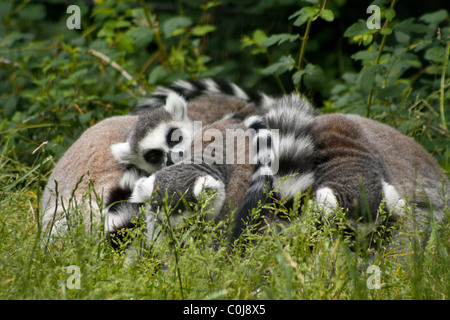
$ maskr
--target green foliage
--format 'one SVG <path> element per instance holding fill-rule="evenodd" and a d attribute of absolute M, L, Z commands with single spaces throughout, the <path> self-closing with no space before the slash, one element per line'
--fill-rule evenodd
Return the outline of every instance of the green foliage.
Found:
<path fill-rule="evenodd" d="M 235 1 L 177 1 L 153 8 L 143 0 L 137 5 L 125 0 L 96 1 L 92 6 L 80 2 L 81 29 L 70 30 L 65 23 L 69 17 L 64 0 L 33 3 L 2 2 L 0 81 L 0 133 L 22 147 L 18 151 L 22 160 L 31 163 L 30 153 L 44 141 L 49 141 L 46 150 L 57 157 L 88 127 L 106 117 L 126 113 L 145 92 L 151 91 L 155 86 L 182 78 L 216 76 L 250 86 L 258 84 L 259 89 L 274 94 L 299 91 L 312 99 L 323 112 L 351 112 L 366 115 L 388 123 L 415 137 L 430 151 L 436 155 L 444 167 L 448 166 L 449 150 L 443 144 L 449 137 L 447 121 L 448 115 L 449 82 L 448 45 L 449 40 L 448 12 L 441 8 L 425 13 L 416 13 L 400 1 L 373 1 L 380 9 L 380 27 L 369 29 L 367 25 L 370 15 L 364 6 L 350 0 L 332 1 L 289 1 L 262 0 L 251 4 Z M 358 14 L 346 10 L 354 5 Z"/>
<path fill-rule="evenodd" d="M 171 243 L 164 244 L 155 255 L 144 255 L 138 263 L 127 264 L 126 257 L 112 252 L 104 242 L 75 235 L 57 250 L 44 251 L 38 239 L 39 199 L 46 179 L 55 162 L 85 129 L 107 117 L 126 114 L 142 96 L 157 86 L 179 79 L 215 76 L 276 95 L 297 91 L 311 99 L 322 113 L 341 112 L 365 115 L 391 125 L 414 138 L 436 157 L 445 171 L 450 169 L 449 129 L 450 69 L 450 38 L 449 15 L 443 0 L 430 3 L 425 12 L 421 1 L 376 0 L 371 2 L 355 0 L 318 1 L 274 0 L 241 1 L 231 0 L 180 0 L 153 4 L 120 0 L 77 1 L 81 14 L 81 29 L 69 29 L 66 24 L 68 17 L 66 0 L 0 1 L 0 240 L 0 295 L 4 298 L 125 298 L 277 298 L 334 299 L 385 298 L 449 298 L 448 275 L 449 225 L 433 226 L 433 242 L 424 252 L 417 248 L 401 257 L 387 253 L 376 256 L 385 284 L 382 290 L 368 290 L 364 283 L 368 275 L 360 268 L 368 263 L 365 254 L 354 257 L 340 220 L 318 227 L 317 210 L 307 207 L 304 215 L 283 232 L 268 229 L 263 237 L 255 234 L 243 251 L 228 252 L 224 240 L 229 231 L 223 225 L 215 226 L 194 220 L 187 229 L 171 234 Z M 83 275 L 82 290 L 68 290 L 65 284 L 67 277 L 65 267 L 79 264 Z M 380 7 L 380 28 L 368 28 L 366 9 L 371 3 Z"/>

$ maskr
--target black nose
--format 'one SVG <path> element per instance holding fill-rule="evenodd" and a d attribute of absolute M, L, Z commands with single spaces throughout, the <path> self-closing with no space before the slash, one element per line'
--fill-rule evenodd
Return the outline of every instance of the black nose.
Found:
<path fill-rule="evenodd" d="M 168 152 L 167 155 L 166 166 L 172 165 L 175 163 L 177 163 L 183 160 L 184 154 L 184 152 L 182 151 L 170 151 L 172 152 Z"/>
<path fill-rule="evenodd" d="M 174 164 L 173 160 L 172 159 L 170 151 L 167 155 L 166 167 L 167 166 L 169 166 Z"/>

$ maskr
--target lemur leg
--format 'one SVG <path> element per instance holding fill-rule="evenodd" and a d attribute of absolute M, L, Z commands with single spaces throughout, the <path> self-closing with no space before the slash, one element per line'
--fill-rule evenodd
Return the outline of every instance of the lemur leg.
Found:
<path fill-rule="evenodd" d="M 130 202 L 137 203 L 144 203 L 148 202 L 151 198 L 154 190 L 155 188 L 155 177 L 156 176 L 152 175 L 149 177 L 143 177 L 138 180 L 135 185 L 130 199 Z"/>
<path fill-rule="evenodd" d="M 197 178 L 194 184 L 193 192 L 196 198 L 199 199 L 203 191 L 208 190 L 212 190 L 216 192 L 213 196 L 212 203 L 207 206 L 212 211 L 206 216 L 206 220 L 210 221 L 216 218 L 220 212 L 222 208 L 226 196 L 225 191 L 225 186 L 223 182 L 214 178 L 209 175 Z"/>
<path fill-rule="evenodd" d="M 206 201 L 213 201 L 207 204 L 205 208 L 206 213 L 205 218 L 208 221 L 214 220 L 217 217 L 221 210 L 225 199 L 225 187 L 222 181 L 216 179 L 209 175 L 205 175 L 207 176 L 198 177 L 193 184 L 190 189 L 193 193 L 194 197 L 199 201 L 204 191 L 213 191 L 213 198 Z M 178 228 L 183 226 L 186 219 L 187 219 L 195 213 L 189 210 L 186 210 L 182 212 L 174 212 L 169 216 L 170 226 L 174 228 Z M 161 221 L 163 217 L 160 213 L 158 217 Z"/>
<path fill-rule="evenodd" d="M 322 187 L 318 189 L 317 189 L 315 197 L 316 202 L 323 210 L 326 217 L 332 216 L 333 212 L 339 205 L 336 197 L 331 189 L 327 187 Z"/>
<path fill-rule="evenodd" d="M 383 189 L 383 193 L 386 200 L 386 207 L 388 211 L 398 216 L 404 216 L 405 214 L 405 206 L 406 204 L 404 199 L 402 199 L 396 189 L 391 185 L 383 180 L 382 183 Z"/>

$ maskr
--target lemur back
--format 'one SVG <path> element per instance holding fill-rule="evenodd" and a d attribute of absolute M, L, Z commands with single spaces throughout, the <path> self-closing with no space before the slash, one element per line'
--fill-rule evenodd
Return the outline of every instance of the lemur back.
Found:
<path fill-rule="evenodd" d="M 84 218 L 89 219 L 91 211 L 95 223 L 100 223 L 100 207 L 105 195 L 119 182 L 124 173 L 124 168 L 115 160 L 110 151 L 110 145 L 125 140 L 138 116 L 119 116 L 104 120 L 84 132 L 80 137 L 65 153 L 57 163 L 49 178 L 42 198 L 43 226 L 45 231 L 54 234 L 66 231 L 67 227 L 67 221 L 63 213 L 75 208 L 86 213 Z"/>

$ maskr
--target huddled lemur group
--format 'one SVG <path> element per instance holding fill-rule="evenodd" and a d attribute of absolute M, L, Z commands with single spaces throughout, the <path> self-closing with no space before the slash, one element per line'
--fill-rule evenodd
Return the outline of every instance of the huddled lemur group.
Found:
<path fill-rule="evenodd" d="M 43 226 L 45 235 L 52 237 L 67 231 L 71 223 L 71 215 L 81 216 L 88 224 L 98 224 L 104 217 L 106 233 L 113 238 L 121 229 L 134 227 L 135 218 L 143 215 L 147 239 L 151 242 L 164 235 L 164 226 L 179 227 L 193 212 L 193 204 L 197 203 L 204 192 L 210 192 L 212 197 L 207 204 L 205 219 L 218 221 L 227 219 L 234 210 L 233 240 L 237 239 L 248 224 L 252 209 L 277 198 L 289 205 L 300 194 L 310 191 L 315 201 L 323 210 L 324 215 L 332 215 L 339 207 L 346 211 L 349 219 L 375 222 L 382 203 L 389 214 L 389 221 L 394 222 L 406 214 L 407 206 L 414 206 L 414 214 L 422 222 L 430 218 L 440 220 L 450 194 L 450 184 L 433 157 L 411 138 L 384 124 L 355 115 L 341 114 L 320 115 L 306 99 L 295 94 L 287 95 L 274 99 L 261 92 L 243 89 L 234 84 L 210 79 L 194 81 L 178 81 L 169 86 L 160 87 L 148 97 L 143 99 L 129 115 L 109 118 L 88 129 L 67 151 L 54 168 L 43 196 Z M 166 196 L 174 207 L 169 216 L 160 210 Z M 261 212 L 270 220 L 276 218 L 265 205 Z M 237 139 L 244 143 L 236 144 Z"/>

